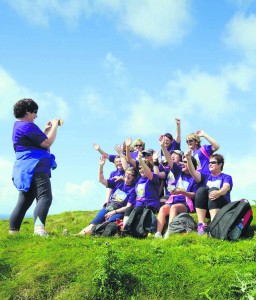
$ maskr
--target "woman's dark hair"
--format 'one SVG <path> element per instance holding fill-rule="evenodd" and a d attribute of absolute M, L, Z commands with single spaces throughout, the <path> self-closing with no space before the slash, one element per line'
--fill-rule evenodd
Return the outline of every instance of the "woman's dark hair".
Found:
<path fill-rule="evenodd" d="M 218 164 L 222 164 L 221 169 L 222 172 L 224 165 L 224 157 L 220 154 L 214 153 L 216 154 L 213 154 L 209 157 L 211 158 L 209 159 L 214 158 L 217 160 Z"/>
<path fill-rule="evenodd" d="M 197 163 L 197 159 L 196 161 L 195 157 L 191 156 L 192 163 L 196 171 L 198 164 Z"/>
<path fill-rule="evenodd" d="M 37 113 L 38 109 L 38 107 L 37 103 L 33 100 L 29 98 L 25 98 L 20 100 L 14 105 L 13 110 L 13 111 L 15 118 L 23 118 L 26 114 L 28 112 L 33 113 L 33 112 Z"/>

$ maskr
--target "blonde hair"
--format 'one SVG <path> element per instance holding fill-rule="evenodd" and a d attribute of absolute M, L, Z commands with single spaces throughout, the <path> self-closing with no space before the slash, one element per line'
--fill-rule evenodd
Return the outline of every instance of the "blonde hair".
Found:
<path fill-rule="evenodd" d="M 142 150 L 146 149 L 145 148 L 145 142 L 141 139 L 140 138 L 136 139 L 133 143 L 133 148 L 135 144 L 136 145 L 138 143 L 142 144 Z M 134 151 L 134 148 L 133 149 Z"/>
<path fill-rule="evenodd" d="M 200 146 L 201 142 L 201 141 L 199 136 L 197 135 L 199 134 L 193 133 L 190 134 L 186 136 L 186 141 L 191 139 L 195 141 L 199 148 L 201 145 Z"/>

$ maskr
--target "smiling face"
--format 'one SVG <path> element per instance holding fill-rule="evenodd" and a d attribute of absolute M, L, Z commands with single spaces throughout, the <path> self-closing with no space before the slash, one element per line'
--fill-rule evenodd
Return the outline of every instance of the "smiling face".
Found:
<path fill-rule="evenodd" d="M 120 157 L 116 157 L 114 161 L 115 165 L 117 169 L 123 169 L 122 163 Z"/>
<path fill-rule="evenodd" d="M 172 160 L 176 163 L 179 164 L 181 160 L 181 156 L 178 154 L 174 152 L 171 154 L 171 156 Z"/>
<path fill-rule="evenodd" d="M 222 164 L 218 162 L 216 158 L 212 157 L 210 157 L 209 164 L 209 169 L 211 173 L 211 174 L 215 175 L 221 173 Z"/>
<path fill-rule="evenodd" d="M 164 144 L 167 148 L 172 144 L 172 140 L 165 136 L 164 137 Z"/>
<path fill-rule="evenodd" d="M 135 176 L 134 171 L 127 169 L 125 173 L 124 180 L 125 184 L 127 185 L 131 185 L 133 183 L 134 179 Z"/>

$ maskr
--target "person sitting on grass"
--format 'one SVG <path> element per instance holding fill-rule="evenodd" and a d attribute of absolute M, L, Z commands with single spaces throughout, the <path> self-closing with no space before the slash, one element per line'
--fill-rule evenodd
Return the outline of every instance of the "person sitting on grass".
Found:
<path fill-rule="evenodd" d="M 188 164 L 188 168 L 191 175 L 192 175 L 196 182 L 203 184 L 203 187 L 201 187 L 197 190 L 195 198 L 195 203 L 196 211 L 198 219 L 198 235 L 205 235 L 207 228 L 207 224 L 204 222 L 209 211 L 211 222 L 215 216 L 220 209 L 224 206 L 231 201 L 230 193 L 233 185 L 232 178 L 231 176 L 223 173 L 222 172 L 224 165 L 224 157 L 220 154 L 211 154 L 209 161 L 209 169 L 210 173 L 202 173 L 196 170 L 192 162 L 192 151 L 188 150 L 185 154 Z"/>
<path fill-rule="evenodd" d="M 134 190 L 136 174 L 136 169 L 132 167 L 127 168 L 125 172 L 124 180 L 118 181 L 118 188 L 116 188 L 117 184 L 117 181 L 112 180 L 108 179 L 109 180 L 105 179 L 103 172 L 103 167 L 107 158 L 103 155 L 100 159 L 99 168 L 99 181 L 108 188 L 112 189 L 112 193 L 110 198 L 106 205 L 100 210 L 96 216 L 89 225 L 79 232 L 79 235 L 85 235 L 90 234 L 93 226 L 100 224 L 106 221 L 109 222 L 113 222 L 117 220 L 123 218 L 125 209 L 134 205 L 136 196 L 135 189 Z M 122 183 L 120 186 L 120 182 Z"/>
<path fill-rule="evenodd" d="M 144 207 L 150 209 L 152 212 L 152 214 L 158 213 L 160 207 L 159 194 L 160 183 L 158 175 L 157 175 L 152 172 L 154 166 L 147 159 L 143 159 L 143 155 L 142 152 L 138 152 L 139 170 L 139 174 L 140 176 L 136 184 L 135 189 L 136 195 L 136 199 L 134 207 L 130 207 L 126 208 L 124 218 L 124 227 L 133 209 L 137 207 Z"/>
<path fill-rule="evenodd" d="M 177 163 L 175 162 L 165 146 L 163 136 L 161 136 L 159 140 L 163 152 L 166 158 L 171 169 L 170 170 L 174 177 L 174 183 L 170 183 L 173 187 L 168 194 L 168 199 L 164 205 L 160 209 L 157 219 L 157 231 L 155 234 L 155 238 L 161 238 L 163 229 L 166 221 L 166 218 L 169 214 L 169 218 L 168 225 L 174 218 L 174 217 L 181 213 L 186 212 L 186 213 L 194 211 L 193 201 L 191 200 L 195 198 L 195 193 L 199 186 L 190 174 L 188 168 L 186 159 L 184 157 L 182 162 Z M 195 169 L 197 165 L 195 158 L 191 157 L 192 161 Z M 165 236 L 166 239 L 169 235 L 169 230 L 167 229 Z M 182 166 L 180 169 L 180 163 Z"/>

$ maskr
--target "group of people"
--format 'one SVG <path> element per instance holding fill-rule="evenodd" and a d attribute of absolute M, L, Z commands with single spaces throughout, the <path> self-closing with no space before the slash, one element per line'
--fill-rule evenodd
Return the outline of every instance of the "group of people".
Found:
<path fill-rule="evenodd" d="M 189 134 L 186 138 L 187 148 L 185 152 L 181 151 L 181 138 L 180 119 L 176 119 L 176 135 L 175 139 L 169 132 L 159 137 L 160 152 L 149 148 L 145 150 L 145 144 L 141 138 L 137 139 L 132 143 L 131 138 L 126 139 L 122 145 L 115 145 L 116 155 L 110 154 L 101 149 L 99 144 L 94 144 L 94 148 L 101 154 L 99 172 L 99 181 L 107 187 L 106 198 L 102 208 L 94 219 L 79 234 L 83 235 L 90 234 L 92 227 L 101 223 L 115 221 L 122 218 L 124 227 L 133 208 L 141 206 L 150 209 L 157 218 L 155 233 L 155 238 L 162 238 L 166 223 L 168 224 L 179 214 L 183 212 L 187 213 L 196 211 L 198 219 L 198 235 L 204 235 L 207 230 L 207 218 L 213 219 L 217 212 L 230 201 L 230 192 L 233 185 L 231 176 L 223 173 L 224 157 L 220 154 L 215 153 L 220 147 L 216 141 L 202 130 Z M 103 169 L 106 159 L 115 164 L 115 170 L 105 179 Z M 209 144 L 201 145 L 201 137 L 205 138 Z M 170 233 L 167 227 L 164 238 L 168 237 Z"/>
<path fill-rule="evenodd" d="M 187 150 L 181 152 L 181 132 L 180 119 L 175 119 L 176 125 L 176 134 L 175 139 L 169 132 L 159 136 L 159 145 L 162 150 L 156 151 L 150 148 L 146 149 L 143 140 L 139 138 L 132 142 L 132 138 L 127 138 L 122 145 L 115 145 L 116 154 L 109 154 L 100 148 L 100 144 L 94 144 L 94 149 L 98 151 L 101 155 L 99 163 L 98 181 L 106 187 L 106 195 L 102 207 L 90 224 L 80 231 L 78 235 L 85 235 L 90 234 L 93 226 L 106 222 L 114 222 L 120 219 L 125 225 L 133 209 L 137 207 L 145 207 L 151 210 L 152 214 L 156 219 L 154 231 L 155 238 L 162 238 L 164 229 L 177 215 L 183 212 L 192 212 L 196 211 L 198 219 L 198 235 L 204 235 L 207 230 L 207 218 L 213 219 L 219 210 L 230 201 L 230 192 L 233 185 L 231 176 L 223 173 L 224 157 L 220 154 L 214 153 L 221 147 L 214 139 L 201 130 L 186 136 Z M 51 170 L 56 167 L 54 155 L 50 153 L 50 147 L 54 142 L 60 123 L 58 119 L 49 120 L 43 132 L 34 123 L 38 109 L 37 103 L 31 99 L 21 99 L 14 106 L 14 115 L 18 120 L 14 123 L 13 138 L 13 143 L 16 156 L 13 173 L 13 181 L 19 192 L 18 202 L 11 215 L 9 233 L 15 233 L 19 232 L 21 224 L 26 212 L 36 198 L 37 202 L 34 213 L 34 233 L 41 236 L 47 236 L 48 234 L 45 228 L 46 219 L 52 199 L 52 194 L 50 182 Z M 104 166 L 107 160 L 114 163 L 115 167 L 111 174 L 104 175 Z M 201 137 L 205 138 L 209 144 L 201 145 Z M 167 227 L 165 238 L 169 237 L 169 231 Z"/>

